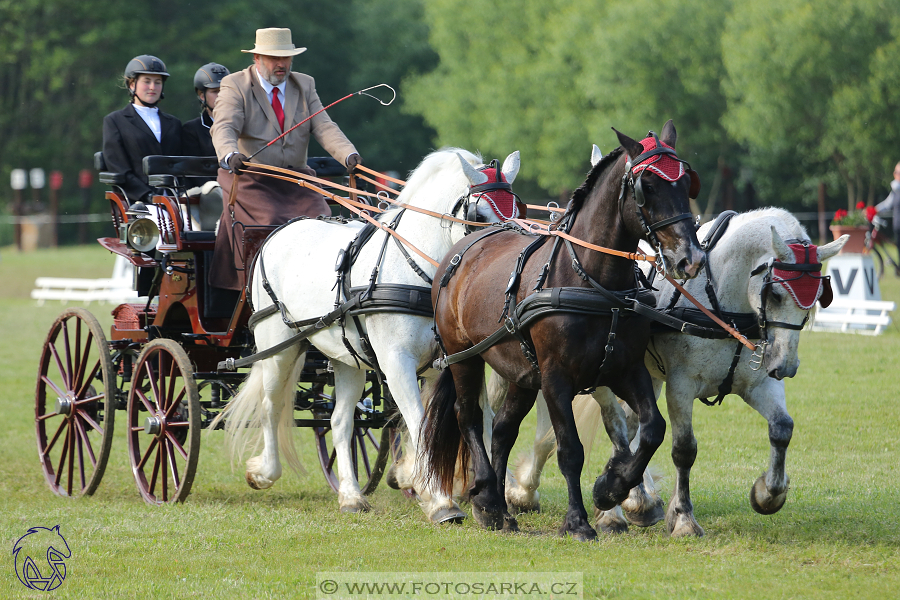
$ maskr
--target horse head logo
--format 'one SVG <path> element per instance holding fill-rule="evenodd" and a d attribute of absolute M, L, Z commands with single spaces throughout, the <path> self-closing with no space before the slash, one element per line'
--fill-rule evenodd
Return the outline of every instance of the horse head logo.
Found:
<path fill-rule="evenodd" d="M 58 588 L 66 578 L 66 570 L 65 559 L 71 558 L 71 552 L 66 541 L 59 531 L 60 526 L 58 525 L 51 529 L 40 527 L 30 528 L 27 533 L 18 540 L 14 546 L 13 551 L 16 573 L 19 580 L 28 588 L 41 591 L 49 591 Z"/>

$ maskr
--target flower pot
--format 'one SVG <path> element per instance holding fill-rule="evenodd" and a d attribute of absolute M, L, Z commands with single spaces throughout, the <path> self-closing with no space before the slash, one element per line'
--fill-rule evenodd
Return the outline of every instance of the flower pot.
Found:
<path fill-rule="evenodd" d="M 829 227 L 835 240 L 847 233 L 850 237 L 840 252 L 840 254 L 851 254 L 853 253 L 862 254 L 866 252 L 865 246 L 866 236 L 868 230 L 868 226 L 853 226 L 833 225 Z"/>

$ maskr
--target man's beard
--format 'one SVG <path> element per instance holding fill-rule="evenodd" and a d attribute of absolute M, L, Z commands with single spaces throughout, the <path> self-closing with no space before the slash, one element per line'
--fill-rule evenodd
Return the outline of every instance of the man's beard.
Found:
<path fill-rule="evenodd" d="M 277 75 L 272 71 L 268 69 L 263 65 L 259 65 L 260 69 L 260 73 L 267 82 L 274 86 L 278 86 L 285 81 L 290 71 L 291 66 L 289 64 L 283 75 Z"/>

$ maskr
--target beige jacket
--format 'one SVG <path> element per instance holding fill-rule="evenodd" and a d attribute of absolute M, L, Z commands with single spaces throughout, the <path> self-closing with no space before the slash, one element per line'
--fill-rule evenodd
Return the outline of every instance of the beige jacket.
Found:
<path fill-rule="evenodd" d="M 282 133 L 273 109 L 255 71 L 255 64 L 246 69 L 223 78 L 213 114 L 214 120 L 211 133 L 217 156 L 220 161 L 233 152 L 241 152 L 248 157 Z M 312 133 L 325 150 L 343 165 L 347 156 L 358 151 L 326 113 L 322 112 L 285 136 L 280 140 L 254 157 L 253 162 L 294 169 L 307 166 L 308 144 Z M 291 72 L 288 78 L 284 96 L 285 131 L 323 107 L 315 89 L 314 79 L 306 74 Z"/>

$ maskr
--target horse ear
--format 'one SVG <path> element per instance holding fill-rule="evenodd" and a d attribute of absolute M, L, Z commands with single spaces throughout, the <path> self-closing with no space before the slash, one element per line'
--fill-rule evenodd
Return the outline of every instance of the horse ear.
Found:
<path fill-rule="evenodd" d="M 595 144 L 593 144 L 592 147 L 591 161 L 592 167 L 597 165 L 597 163 L 601 160 L 603 156 L 601 151 L 599 147 Z"/>
<path fill-rule="evenodd" d="M 817 255 L 820 263 L 834 256 L 842 249 L 844 245 L 849 239 L 849 235 L 845 234 L 838 239 L 823 246 L 817 247 Z"/>
<path fill-rule="evenodd" d="M 675 147 L 677 139 L 677 134 L 672 118 L 666 122 L 663 128 L 660 140 L 664 143 L 673 148 Z"/>
<path fill-rule="evenodd" d="M 487 175 L 477 170 L 458 153 L 456 153 L 458 157 L 464 172 L 471 185 L 479 185 L 488 181 Z"/>
<path fill-rule="evenodd" d="M 634 158 L 640 155 L 643 151 L 643 146 L 638 142 L 626 135 L 613 128 L 612 128 L 618 138 L 620 144 L 627 152 L 630 158 Z"/>
<path fill-rule="evenodd" d="M 520 169 L 520 155 L 519 151 L 513 151 L 505 160 L 501 170 L 506 179 L 509 184 L 513 183 Z"/>
<path fill-rule="evenodd" d="M 772 244 L 776 257 L 780 262 L 787 263 L 793 263 L 795 259 L 794 254 L 777 232 L 774 226 L 771 226 Z"/>

